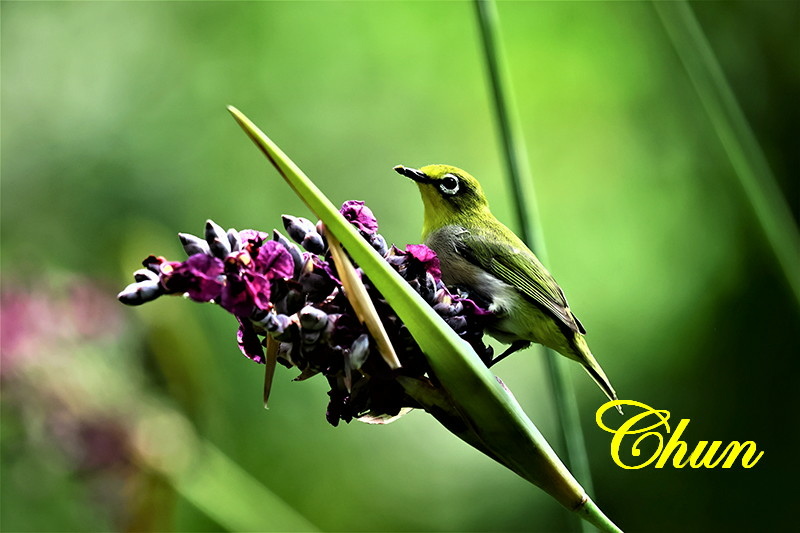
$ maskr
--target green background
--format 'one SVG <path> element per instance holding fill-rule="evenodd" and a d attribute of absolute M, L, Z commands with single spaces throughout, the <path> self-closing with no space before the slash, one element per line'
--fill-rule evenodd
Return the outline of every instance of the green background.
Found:
<path fill-rule="evenodd" d="M 260 405 L 262 368 L 243 358 L 235 345 L 235 320 L 217 308 L 170 299 L 132 310 L 114 301 L 142 259 L 150 253 L 180 259 L 176 231 L 200 233 L 208 217 L 226 227 L 272 229 L 282 213 L 310 215 L 231 119 L 224 106 L 234 104 L 266 131 L 336 203 L 357 198 L 370 204 L 389 243 L 418 243 L 423 210 L 415 186 L 390 170 L 396 164 L 454 163 L 480 178 L 498 219 L 513 222 L 472 4 L 462 2 L 2 2 L 2 281 L 3 285 L 2 530 L 7 531 L 289 529 L 293 515 L 330 531 L 564 531 L 575 524 L 551 498 L 461 442 L 420 411 L 382 428 L 358 423 L 332 428 L 324 421 L 327 385 L 321 377 L 294 384 L 295 371 L 278 370 L 269 412 Z M 638 531 L 774 530 L 789 522 L 790 478 L 796 471 L 796 373 L 798 309 L 722 146 L 654 8 L 645 2 L 500 2 L 501 27 L 553 272 L 589 333 L 587 339 L 620 395 L 692 420 L 683 440 L 754 440 L 765 455 L 753 469 L 620 469 L 609 457 L 610 436 L 593 422 L 604 397 L 576 364 L 572 367 L 599 505 L 624 530 Z M 693 3 L 699 21 L 790 205 L 798 213 L 798 118 L 800 6 L 797 2 Z M 560 439 L 542 359 L 528 351 L 495 368 L 554 447 Z M 130 453 L 112 468 L 86 469 L 70 440 L 54 430 L 64 419 L 68 428 L 87 420 L 119 428 L 124 447 L 167 457 L 160 469 Z M 190 450 L 211 445 L 227 457 L 224 468 Z M 172 475 L 175 460 L 188 457 L 195 475 Z M 90 314 L 75 289 L 100 291 Z M 13 299 L 43 304 L 25 315 L 9 304 Z M 147 425 L 155 413 L 171 413 L 166 423 Z"/>

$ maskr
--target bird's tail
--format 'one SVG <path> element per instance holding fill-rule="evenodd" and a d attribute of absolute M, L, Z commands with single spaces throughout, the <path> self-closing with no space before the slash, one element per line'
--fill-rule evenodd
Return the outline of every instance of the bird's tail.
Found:
<path fill-rule="evenodd" d="M 604 371 L 594 357 L 589 348 L 582 335 L 576 334 L 573 343 L 577 357 L 576 358 L 582 365 L 585 370 L 593 379 L 610 400 L 617 400 L 618 398 L 616 393 Z M 616 405 L 616 409 L 622 414 L 622 408 Z"/>

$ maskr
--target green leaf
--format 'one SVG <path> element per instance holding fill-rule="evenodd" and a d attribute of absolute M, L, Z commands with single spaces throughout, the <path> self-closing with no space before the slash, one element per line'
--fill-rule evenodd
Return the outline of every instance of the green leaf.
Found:
<path fill-rule="evenodd" d="M 405 324 L 425 354 L 433 371 L 462 422 L 460 429 L 455 431 L 445 424 L 456 435 L 547 492 L 567 508 L 605 531 L 620 531 L 591 500 L 560 460 L 533 423 L 527 417 L 515 399 L 486 367 L 478 356 L 358 233 L 344 218 L 330 201 L 289 157 L 243 114 L 233 107 L 227 107 L 233 116 L 296 193 L 344 247 Z"/>

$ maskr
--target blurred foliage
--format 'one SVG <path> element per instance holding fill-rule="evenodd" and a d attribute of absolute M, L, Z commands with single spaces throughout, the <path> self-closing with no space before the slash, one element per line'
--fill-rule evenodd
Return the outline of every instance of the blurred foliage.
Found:
<path fill-rule="evenodd" d="M 265 163 L 224 109 L 233 103 L 260 124 L 334 201 L 365 199 L 378 217 L 383 235 L 399 244 L 418 242 L 422 208 L 414 186 L 390 170 L 394 164 L 456 163 L 480 178 L 500 220 L 511 220 L 472 7 L 465 2 L 102 2 L 2 2 L 2 277 L 3 289 L 2 530 L 105 530 L 119 527 L 209 531 L 227 526 L 138 466 L 140 478 L 88 478 L 40 422 L 62 409 L 32 401 L 47 397 L 50 380 L 6 372 L 10 317 L 5 295 L 18 291 L 39 297 L 87 279 L 112 300 L 140 260 L 151 253 L 180 257 L 177 231 L 191 231 L 209 217 L 228 227 L 276 228 L 281 213 L 308 216 L 303 206 Z M 786 524 L 783 506 L 769 511 L 797 460 L 785 410 L 798 404 L 787 380 L 796 368 L 798 311 L 705 113 L 651 4 L 634 2 L 501 2 L 500 23 L 536 186 L 552 270 L 588 331 L 590 343 L 621 395 L 692 419 L 685 440 L 755 440 L 766 455 L 753 470 L 620 470 L 609 458 L 607 435 L 592 420 L 603 397 L 575 364 L 574 369 L 599 504 L 624 530 L 778 529 Z M 286 371 L 277 376 L 269 412 L 260 403 L 262 369 L 238 354 L 233 320 L 209 306 L 173 300 L 88 316 L 76 310 L 41 315 L 42 327 L 23 329 L 42 370 L 56 372 L 64 321 L 118 322 L 113 336 L 81 337 L 68 353 L 103 353 L 88 363 L 97 373 L 136 367 L 141 384 L 113 395 L 122 413 L 135 413 L 155 399 L 190 421 L 198 436 L 214 446 L 264 489 L 322 530 L 555 530 L 567 527 L 566 514 L 541 492 L 455 439 L 421 412 L 383 428 L 357 424 L 331 429 L 324 420 L 326 384 L 314 380 L 292 384 Z M 800 3 L 754 2 L 694 3 L 696 14 L 794 211 L 800 212 L 797 147 Z M 523 353 L 498 366 L 498 372 L 551 443 L 558 440 L 542 364 Z M 150 503 L 131 496 L 134 483 L 155 488 Z M 236 497 L 211 477 L 206 493 Z M 264 501 L 263 520 L 285 509 Z M 127 526 L 111 510 L 129 508 Z M 13 393 L 22 381 L 27 394 Z"/>

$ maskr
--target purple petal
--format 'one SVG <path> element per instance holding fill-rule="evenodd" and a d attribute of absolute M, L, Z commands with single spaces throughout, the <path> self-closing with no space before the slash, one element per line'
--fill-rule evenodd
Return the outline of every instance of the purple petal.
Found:
<path fill-rule="evenodd" d="M 261 309 L 269 309 L 271 305 L 269 300 L 270 292 L 270 284 L 266 277 L 254 272 L 247 271 L 237 274 L 229 273 L 226 277 L 227 282 L 222 289 L 218 302 L 225 309 L 238 317 L 250 317 L 256 308 Z"/>
<path fill-rule="evenodd" d="M 247 319 L 242 319 L 238 317 L 239 327 L 237 334 L 237 339 L 238 345 L 243 354 L 252 360 L 260 364 L 265 364 L 265 358 L 261 342 L 255 331 L 251 322 Z"/>
<path fill-rule="evenodd" d="M 440 262 L 435 252 L 426 246 L 424 245 L 418 245 L 410 244 L 406 246 L 406 251 L 413 257 L 422 263 L 425 269 L 433 276 L 435 281 L 441 280 L 441 273 Z"/>
<path fill-rule="evenodd" d="M 294 272 L 294 260 L 288 250 L 279 242 L 270 240 L 263 243 L 257 250 L 257 255 L 253 254 L 254 265 L 256 272 L 264 275 L 266 279 L 285 278 L 291 278 Z"/>
<path fill-rule="evenodd" d="M 370 208 L 365 205 L 363 201 L 350 200 L 345 202 L 340 210 L 340 212 L 347 220 L 361 231 L 368 234 L 376 233 L 378 227 L 378 223 Z"/>
<path fill-rule="evenodd" d="M 203 254 L 194 254 L 182 263 L 161 263 L 161 283 L 167 292 L 178 293 L 187 293 L 191 299 L 200 302 L 205 302 L 218 298 L 223 287 L 223 282 L 219 279 L 223 271 L 223 264 L 218 258 Z"/>
<path fill-rule="evenodd" d="M 481 307 L 471 299 L 454 296 L 453 298 L 454 302 L 459 302 L 463 304 L 464 308 L 464 314 L 467 315 L 471 314 L 475 316 L 481 316 L 490 315 L 494 314 L 490 311 Z"/>
<path fill-rule="evenodd" d="M 255 243 L 260 246 L 261 243 L 269 240 L 269 234 L 265 232 L 260 231 L 251 229 L 246 229 L 239 231 L 239 237 L 241 241 L 243 246 L 250 242 Z"/>
<path fill-rule="evenodd" d="M 243 276 L 244 276 L 246 283 L 248 292 L 255 306 L 260 309 L 265 310 L 271 308 L 270 295 L 270 283 L 268 278 L 258 273 L 252 272 L 245 272 Z"/>
<path fill-rule="evenodd" d="M 247 284 L 243 279 L 230 276 L 228 276 L 227 282 L 221 292 L 218 303 L 225 309 L 238 317 L 249 317 L 252 313 L 255 307 L 253 302 L 247 289 Z"/>

